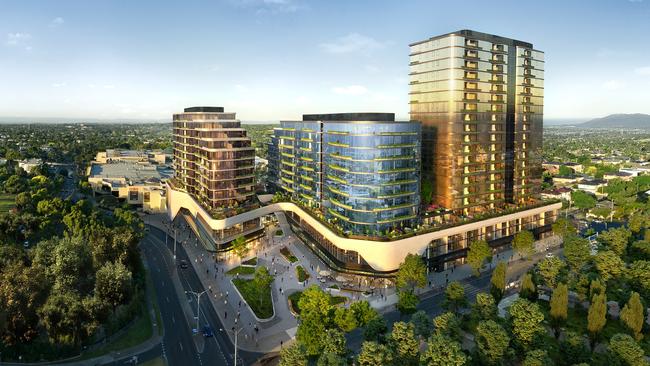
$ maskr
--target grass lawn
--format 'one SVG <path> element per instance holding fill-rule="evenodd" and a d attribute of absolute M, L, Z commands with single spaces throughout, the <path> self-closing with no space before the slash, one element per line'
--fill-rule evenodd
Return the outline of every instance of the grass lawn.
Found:
<path fill-rule="evenodd" d="M 144 366 L 166 366 L 166 364 L 163 358 L 159 357 L 141 364 L 139 365 Z"/>
<path fill-rule="evenodd" d="M 0 193 L 0 212 L 8 212 L 9 210 L 15 206 L 15 194 Z"/>
<path fill-rule="evenodd" d="M 256 286 L 253 280 L 241 279 L 233 279 L 232 281 L 258 318 L 263 319 L 269 318 L 273 316 L 273 309 L 270 286 L 263 288 Z M 261 303 L 259 302 L 261 297 Z"/>
<path fill-rule="evenodd" d="M 255 268 L 254 267 L 242 266 L 238 266 L 226 272 L 229 275 L 237 275 L 235 274 L 244 275 L 250 275 L 254 274 L 255 270 Z"/>
<path fill-rule="evenodd" d="M 299 282 L 303 282 L 307 280 L 310 276 L 304 269 L 303 267 L 299 265 L 299 266 L 296 267 L 296 270 L 297 278 Z"/>
<path fill-rule="evenodd" d="M 242 263 L 244 265 L 254 266 L 257 265 L 258 261 L 257 257 L 253 257 L 253 258 L 247 260 Z"/>
<path fill-rule="evenodd" d="M 281 229 L 278 229 L 277 231 L 276 229 L 275 236 L 281 236 L 283 235 L 283 231 Z"/>
<path fill-rule="evenodd" d="M 302 291 L 297 291 L 288 296 L 288 298 L 291 302 L 290 303 L 291 308 L 295 313 L 300 314 L 300 310 L 298 304 L 299 300 L 302 295 Z M 345 303 L 348 299 L 344 296 L 330 296 L 330 304 L 335 306 L 341 304 Z"/>
<path fill-rule="evenodd" d="M 122 336 L 101 347 L 89 352 L 82 354 L 81 360 L 95 357 L 114 351 L 122 350 L 131 347 L 141 344 L 150 338 L 152 334 L 152 328 L 150 318 L 146 310 L 145 313 L 136 320 Z"/>
<path fill-rule="evenodd" d="M 285 247 L 280 248 L 280 252 L 290 263 L 294 263 L 298 261 L 298 258 L 293 255 L 289 249 Z"/>

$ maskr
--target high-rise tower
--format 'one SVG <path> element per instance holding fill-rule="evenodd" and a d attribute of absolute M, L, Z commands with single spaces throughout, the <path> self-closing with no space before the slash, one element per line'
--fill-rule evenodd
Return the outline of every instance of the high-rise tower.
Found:
<path fill-rule="evenodd" d="M 174 184 L 183 189 L 210 211 L 218 211 L 225 208 L 232 208 L 251 200 L 255 192 L 254 158 L 255 152 L 250 139 L 233 113 L 224 113 L 223 107 L 192 107 L 184 109 L 184 113 L 173 115 L 173 133 L 175 180 Z"/>
<path fill-rule="evenodd" d="M 498 36 L 467 30 L 462 30 L 410 44 L 410 118 L 422 122 L 422 172 L 425 180 L 432 184 L 434 202 L 459 213 L 472 214 L 501 208 L 511 204 L 520 205 L 538 196 L 542 171 L 541 165 L 544 61 L 543 53 L 534 49 L 532 44 Z"/>

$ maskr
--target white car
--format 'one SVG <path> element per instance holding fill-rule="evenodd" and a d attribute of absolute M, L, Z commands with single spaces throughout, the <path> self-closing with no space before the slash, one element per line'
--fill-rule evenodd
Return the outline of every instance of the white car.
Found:
<path fill-rule="evenodd" d="M 548 253 L 544 256 L 547 258 L 551 258 L 555 257 L 555 254 L 553 253 Z"/>

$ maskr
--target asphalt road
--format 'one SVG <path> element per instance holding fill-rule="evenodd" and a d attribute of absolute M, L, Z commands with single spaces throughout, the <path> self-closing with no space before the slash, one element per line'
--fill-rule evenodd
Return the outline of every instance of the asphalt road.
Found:
<path fill-rule="evenodd" d="M 202 335 L 192 335 L 192 329 L 196 327 L 193 319 L 187 319 L 181 306 L 181 301 L 187 301 L 195 317 L 196 309 L 196 297 L 190 294 L 180 299 L 173 285 L 171 276 L 178 275 L 184 291 L 202 292 L 204 289 L 192 266 L 181 270 L 174 262 L 172 253 L 173 247 L 173 239 L 169 240 L 166 249 L 165 244 L 165 233 L 154 227 L 151 227 L 143 242 L 143 249 L 148 261 L 152 278 L 157 294 L 159 306 L 165 329 L 164 344 L 164 351 L 170 365 L 234 365 L 234 347 L 225 331 L 220 331 L 223 326 L 210 302 L 206 301 L 207 292 L 202 298 L 200 309 L 200 328 L 209 323 L 215 335 L 195 342 L 193 337 L 202 337 Z M 259 358 L 262 354 L 238 350 L 238 365 L 249 365 Z M 177 262 L 189 259 L 182 245 L 177 245 Z M 195 343 L 199 344 L 204 341 L 202 352 L 198 352 Z"/>

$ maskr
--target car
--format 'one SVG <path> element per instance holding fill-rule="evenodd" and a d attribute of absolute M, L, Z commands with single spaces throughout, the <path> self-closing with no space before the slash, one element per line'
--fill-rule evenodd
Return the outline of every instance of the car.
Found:
<path fill-rule="evenodd" d="M 187 269 L 188 267 L 188 262 L 185 260 L 181 260 L 180 263 L 180 268 L 183 269 Z"/>
<path fill-rule="evenodd" d="M 548 253 L 544 256 L 547 258 L 551 258 L 555 257 L 555 254 L 553 253 Z"/>
<path fill-rule="evenodd" d="M 206 337 L 213 337 L 214 335 L 213 331 L 209 325 L 205 325 L 202 330 L 203 336 Z"/>
<path fill-rule="evenodd" d="M 25 249 L 26 248 L 29 248 L 29 241 L 24 241 L 23 245 Z"/>

